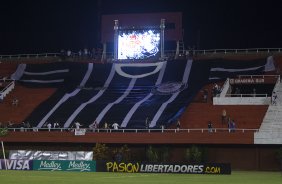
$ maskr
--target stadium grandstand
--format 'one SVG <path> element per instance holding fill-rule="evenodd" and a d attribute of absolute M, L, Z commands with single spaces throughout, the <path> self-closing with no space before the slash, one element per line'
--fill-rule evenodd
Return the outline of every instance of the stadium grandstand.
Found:
<path fill-rule="evenodd" d="M 138 160 L 146 160 L 146 151 L 151 145 L 161 150 L 164 146 L 169 149 L 169 162 L 181 162 L 185 161 L 185 149 L 195 146 L 205 151 L 205 158 L 201 161 L 219 163 L 231 163 L 232 169 L 251 170 L 279 170 L 279 164 L 276 157 L 276 151 L 282 143 L 282 113 L 281 109 L 282 101 L 281 84 L 282 56 L 280 48 L 198 50 L 186 48 L 182 42 L 181 27 L 178 13 L 172 15 L 168 13 L 162 15 L 150 16 L 154 24 L 159 24 L 160 18 L 164 17 L 171 29 L 167 34 L 167 40 L 176 42 L 176 48 L 172 50 L 166 50 L 166 39 L 160 42 L 160 55 L 146 59 L 150 52 L 136 59 L 127 54 L 126 59 L 119 59 L 120 55 L 125 55 L 115 50 L 109 51 L 109 41 L 118 39 L 119 33 L 128 34 L 133 28 L 126 27 L 119 32 L 112 28 L 113 20 L 127 21 L 123 15 L 106 15 L 103 19 L 102 31 L 103 50 L 95 55 L 87 54 L 83 56 L 79 53 L 70 54 L 60 53 L 5 55 L 0 56 L 0 91 L 1 132 L 0 140 L 4 142 L 6 150 L 11 150 L 92 151 L 96 143 L 103 143 L 113 150 L 122 145 L 127 145 L 132 152 L 131 158 Z M 137 15 L 131 19 L 137 20 L 143 16 Z M 138 30 L 145 26 L 139 21 Z M 119 29 L 118 21 L 114 24 Z M 166 25 L 161 20 L 161 27 Z"/>

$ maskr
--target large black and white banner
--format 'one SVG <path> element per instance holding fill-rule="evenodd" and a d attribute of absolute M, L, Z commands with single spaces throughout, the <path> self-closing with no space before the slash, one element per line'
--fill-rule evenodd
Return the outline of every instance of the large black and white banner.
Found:
<path fill-rule="evenodd" d="M 192 60 L 158 61 L 151 63 L 109 63 L 105 64 L 97 63 L 64 62 L 41 64 L 32 64 L 20 65 L 12 77 L 22 84 L 29 87 L 38 88 L 52 87 L 58 89 L 48 99 L 40 104 L 24 121 L 29 121 L 33 127 L 46 127 L 46 122 L 58 122 L 61 127 L 74 127 L 74 122 L 81 122 L 86 128 L 95 121 L 102 127 L 106 121 L 111 124 L 117 122 L 121 128 L 147 128 L 146 122 L 146 118 L 149 118 L 149 128 L 158 128 L 162 125 L 169 126 L 174 123 L 182 114 L 199 91 L 207 84 L 226 80 L 228 78 L 233 78 L 239 75 L 260 75 L 267 71 L 271 71 L 275 69 L 273 62 L 273 57 L 247 61 L 241 60 L 214 59 L 195 61 Z"/>

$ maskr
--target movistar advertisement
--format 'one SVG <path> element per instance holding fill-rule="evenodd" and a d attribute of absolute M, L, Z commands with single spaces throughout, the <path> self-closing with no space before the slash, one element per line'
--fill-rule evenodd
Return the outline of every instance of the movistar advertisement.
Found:
<path fill-rule="evenodd" d="M 120 162 L 101 162 L 97 161 L 96 171 L 99 172 L 116 172 L 137 173 L 167 173 L 200 174 L 231 174 L 231 165 L 229 164 L 219 163 L 191 164 L 186 164 L 180 163 L 182 164 L 170 163 L 161 163 L 163 164 L 156 163 L 134 162 L 126 162 L 128 163 Z"/>

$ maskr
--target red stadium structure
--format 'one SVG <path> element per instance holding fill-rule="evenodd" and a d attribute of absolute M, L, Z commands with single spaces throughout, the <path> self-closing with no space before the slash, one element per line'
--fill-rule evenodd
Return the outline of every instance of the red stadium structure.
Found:
<path fill-rule="evenodd" d="M 146 160 L 146 152 L 150 145 L 160 150 L 167 147 L 169 154 L 168 162 L 186 162 L 186 150 L 195 146 L 202 150 L 203 162 L 224 163 L 230 163 L 232 169 L 249 170 L 278 170 L 280 166 L 276 156 L 276 153 L 282 142 L 281 131 L 279 89 L 282 63 L 281 49 L 265 49 L 191 50 L 185 49 L 185 55 L 180 55 L 179 51 L 182 40 L 182 22 L 181 13 L 177 13 L 109 15 L 102 16 L 102 36 L 101 41 L 104 45 L 104 50 L 102 55 L 81 58 L 77 55 L 70 57 L 62 57 L 58 54 L 7 56 L 0 56 L 1 95 L 0 110 L 1 133 L 0 141 L 3 141 L 7 150 L 33 150 L 92 151 L 96 143 L 105 143 L 112 151 L 126 144 L 131 149 L 131 158 L 137 160 Z M 162 112 L 167 115 L 171 112 L 177 112 L 169 117 L 153 114 L 148 127 L 138 127 L 139 117 L 145 121 L 150 114 L 145 114 L 149 109 L 153 112 L 154 104 L 144 107 L 144 115 L 136 117 L 137 127 L 130 127 L 118 122 L 121 127 L 117 130 L 112 128 L 105 128 L 101 120 L 114 121 L 122 113 L 121 108 L 117 115 L 112 111 L 113 117 L 107 119 L 102 113 L 120 103 L 121 100 L 111 101 L 98 116 L 97 121 L 102 125 L 94 131 L 88 127 L 89 123 L 81 122 L 82 128 L 77 129 L 69 124 L 49 130 L 38 122 L 29 127 L 21 127 L 22 122 L 33 118 L 41 120 L 45 105 L 51 106 L 52 102 L 47 100 L 51 98 L 59 101 L 61 87 L 51 86 L 37 87 L 24 83 L 29 80 L 37 82 L 43 79 L 43 74 L 35 79 L 35 71 L 42 71 L 45 66 L 53 67 L 49 75 L 54 71 L 67 72 L 63 69 L 54 67 L 61 67 L 71 62 L 77 70 L 82 65 L 97 67 L 97 73 L 106 70 L 111 76 L 111 71 L 118 68 L 135 66 L 132 74 L 130 69 L 124 69 L 122 75 L 133 76 L 130 84 L 144 74 L 139 73 L 143 66 L 156 67 L 152 65 L 164 61 L 169 68 L 163 71 L 164 78 L 170 76 L 166 72 L 178 67 L 182 69 L 184 74 L 190 61 L 194 61 L 190 71 L 190 81 L 193 74 L 206 77 L 205 81 L 195 78 L 195 83 L 186 82 L 192 89 L 181 83 L 156 83 L 149 93 L 164 99 L 168 89 L 177 88 L 178 91 L 172 91 L 172 96 L 177 93 L 190 99 L 182 110 L 177 111 L 173 108 L 180 108 L 179 102 L 174 106 L 168 107 L 172 102 L 172 97 L 164 103 L 168 110 Z M 114 54 L 106 52 L 106 46 L 114 43 L 114 20 L 119 20 L 119 26 L 125 27 L 129 26 L 140 27 L 160 25 L 160 19 L 166 19 L 165 41 L 175 41 L 176 45 L 174 52 L 164 50 L 165 60 L 136 61 L 130 60 L 116 62 L 112 60 Z M 74 91 L 68 94 L 67 100 L 74 99 L 75 90 L 84 90 L 87 94 L 94 89 L 99 94 L 110 88 L 110 85 L 91 88 L 86 84 L 81 86 L 76 86 Z M 73 73 L 64 79 L 75 83 L 75 77 Z M 236 122 L 235 130 L 228 123 L 228 117 Z M 94 111 L 102 103 L 106 103 L 107 98 L 93 106 Z M 161 69 L 156 72 L 154 68 L 149 71 L 153 75 L 161 73 Z M 63 116 L 68 109 L 53 115 Z M 76 100 L 75 103 L 84 106 L 89 105 Z M 87 116 L 92 116 L 85 113 L 81 120 L 87 120 Z M 165 125 L 157 118 L 168 120 Z M 173 76 L 181 75 L 179 70 L 174 72 Z M 273 91 L 278 93 L 275 100 L 272 95 Z M 147 81 L 143 82 L 137 85 L 144 87 Z M 216 92 L 215 84 L 222 89 Z M 194 65 L 203 70 L 194 70 Z M 4 127 L 8 127 L 8 133 L 4 132 Z M 119 87 L 114 86 L 110 90 L 115 90 Z M 157 82 L 160 78 L 151 78 Z M 124 85 L 116 79 L 118 85 Z M 227 115 L 222 117 L 224 109 Z M 67 121 L 76 120 L 68 117 Z M 54 77 L 47 80 L 56 81 Z M 208 122 L 212 122 L 212 125 L 208 127 Z M 181 123 L 177 128 L 177 121 Z M 133 103 L 127 100 L 128 105 Z M 82 95 L 79 100 L 84 100 Z M 68 88 L 73 86 L 62 86 Z M 189 93 L 188 97 L 184 93 Z M 191 91 L 196 90 L 195 94 Z"/>

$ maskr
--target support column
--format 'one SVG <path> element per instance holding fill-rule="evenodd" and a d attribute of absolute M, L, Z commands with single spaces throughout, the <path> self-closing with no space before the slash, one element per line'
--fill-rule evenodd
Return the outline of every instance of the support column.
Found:
<path fill-rule="evenodd" d="M 161 41 L 160 39 L 161 43 L 160 41 L 161 46 L 161 55 L 160 59 L 163 60 L 165 56 L 164 53 L 164 35 L 165 23 L 165 19 L 161 19 L 160 27 L 161 31 L 161 36 L 160 34 L 161 38 L 160 37 Z"/>
<path fill-rule="evenodd" d="M 101 59 L 102 61 L 107 60 L 106 52 L 107 48 L 107 44 L 105 43 L 103 43 L 103 50 Z"/>
<path fill-rule="evenodd" d="M 118 36 L 119 22 L 118 20 L 114 20 L 114 60 L 118 60 Z"/>
<path fill-rule="evenodd" d="M 176 49 L 175 58 L 173 59 L 177 59 L 179 55 L 180 46 L 179 45 L 179 41 L 177 41 L 176 44 Z"/>

